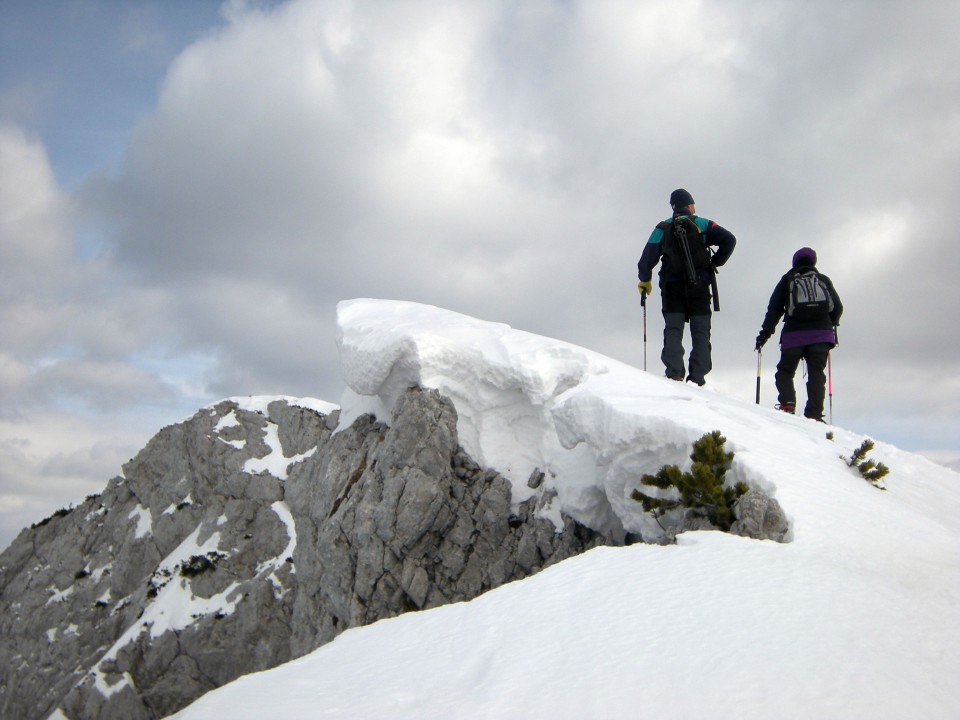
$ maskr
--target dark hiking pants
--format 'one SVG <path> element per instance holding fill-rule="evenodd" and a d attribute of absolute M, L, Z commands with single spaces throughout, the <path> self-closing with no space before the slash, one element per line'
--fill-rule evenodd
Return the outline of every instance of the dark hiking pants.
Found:
<path fill-rule="evenodd" d="M 677 379 L 687 379 L 699 385 L 704 383 L 705 376 L 712 368 L 710 289 L 706 283 L 691 284 L 681 281 L 661 284 L 664 325 L 664 342 L 661 358 L 665 367 L 665 376 Z M 689 374 L 685 373 L 683 338 L 685 322 L 690 323 L 691 349 L 689 359 Z"/>
<path fill-rule="evenodd" d="M 801 360 L 805 360 L 807 368 L 807 380 L 806 384 L 807 400 L 804 415 L 809 418 L 822 419 L 825 394 L 827 357 L 831 346 L 827 342 L 808 345 L 781 350 L 781 357 L 776 369 L 775 382 L 778 392 L 778 400 L 781 405 L 796 405 L 796 393 L 794 385 L 794 376 Z"/>

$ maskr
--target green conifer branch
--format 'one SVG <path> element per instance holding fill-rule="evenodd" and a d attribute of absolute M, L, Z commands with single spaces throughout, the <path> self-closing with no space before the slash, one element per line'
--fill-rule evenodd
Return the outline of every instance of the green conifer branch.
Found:
<path fill-rule="evenodd" d="M 871 439 L 867 438 L 862 443 L 859 448 L 854 451 L 848 464 L 852 467 L 858 466 L 866 456 L 868 452 L 874 448 L 874 443 Z"/>
<path fill-rule="evenodd" d="M 690 456 L 692 463 L 689 472 L 683 472 L 675 465 L 664 466 L 654 475 L 644 475 L 641 479 L 642 484 L 663 489 L 674 488 L 679 492 L 679 499 L 653 498 L 637 489 L 632 492 L 632 498 L 641 503 L 646 512 L 652 512 L 657 520 L 666 512 L 682 505 L 698 517 L 705 517 L 714 525 L 727 531 L 732 523 L 732 509 L 741 496 L 750 488 L 742 481 L 731 487 L 724 487 L 724 476 L 732 464 L 734 453 L 725 451 L 723 447 L 726 440 L 719 431 L 714 431 L 703 436 L 693 443 L 693 451 Z"/>
<path fill-rule="evenodd" d="M 851 467 L 855 467 L 863 478 L 870 482 L 880 489 L 885 489 L 884 485 L 878 481 L 889 473 L 889 468 L 883 464 L 867 458 L 867 454 L 873 449 L 875 445 L 873 441 L 868 438 L 863 441 L 859 447 L 853 451 L 850 459 L 844 461 Z"/>

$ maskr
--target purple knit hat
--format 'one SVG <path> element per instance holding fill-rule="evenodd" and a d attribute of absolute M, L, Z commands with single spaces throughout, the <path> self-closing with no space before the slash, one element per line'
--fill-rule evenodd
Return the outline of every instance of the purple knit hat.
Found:
<path fill-rule="evenodd" d="M 808 247 L 803 247 L 794 253 L 792 260 L 793 267 L 797 267 L 800 265 L 806 265 L 815 266 L 817 262 L 817 256 L 815 251 Z"/>

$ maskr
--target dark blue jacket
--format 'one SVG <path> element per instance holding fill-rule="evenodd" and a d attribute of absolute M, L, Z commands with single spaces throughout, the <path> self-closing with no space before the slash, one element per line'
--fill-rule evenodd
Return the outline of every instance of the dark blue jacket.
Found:
<path fill-rule="evenodd" d="M 733 234 L 713 221 L 697 216 L 691 216 L 701 231 L 701 237 L 706 245 L 719 248 L 713 256 L 713 266 L 718 267 L 724 265 L 734 251 L 736 239 Z M 650 281 L 653 270 L 662 257 L 662 242 L 664 233 L 659 224 L 651 233 L 638 264 L 638 277 L 640 281 Z M 684 280 L 683 275 L 669 272 L 662 265 L 660 273 L 660 284 Z M 710 270 L 700 270 L 700 280 L 710 283 Z M 682 212 L 676 214 L 667 221 L 687 214 Z"/>

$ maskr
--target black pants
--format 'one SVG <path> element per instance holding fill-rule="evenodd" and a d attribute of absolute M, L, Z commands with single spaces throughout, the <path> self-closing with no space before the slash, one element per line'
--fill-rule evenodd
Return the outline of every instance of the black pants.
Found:
<path fill-rule="evenodd" d="M 781 405 L 796 405 L 796 393 L 794 385 L 794 376 L 801 360 L 805 360 L 807 367 L 807 381 L 806 385 L 807 399 L 804 415 L 809 418 L 822 419 L 825 394 L 827 358 L 831 345 L 827 343 L 818 343 L 809 345 L 781 350 L 781 356 L 775 376 L 775 382 L 779 395 L 778 400 Z"/>
<path fill-rule="evenodd" d="M 683 339 L 684 325 L 689 321 L 691 341 L 687 379 L 699 385 L 703 385 L 705 376 L 712 368 L 711 325 L 711 297 L 709 284 L 701 282 L 691 284 L 684 281 L 661 283 L 664 324 L 664 344 L 661 356 L 667 377 L 683 379 L 685 375 Z"/>

